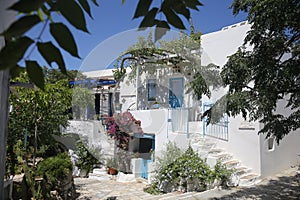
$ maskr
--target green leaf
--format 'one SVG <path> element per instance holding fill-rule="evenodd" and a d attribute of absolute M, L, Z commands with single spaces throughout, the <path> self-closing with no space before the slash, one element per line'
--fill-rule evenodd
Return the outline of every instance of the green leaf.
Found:
<path fill-rule="evenodd" d="M 30 79 L 35 85 L 41 89 L 44 89 L 45 85 L 44 74 L 42 69 L 36 61 L 31 61 L 27 60 L 26 63 L 26 69 L 28 73 L 28 75 Z"/>
<path fill-rule="evenodd" d="M 190 18 L 190 12 L 188 8 L 186 8 L 184 4 L 180 3 L 176 4 L 173 6 L 173 8 L 176 12 L 177 13 L 182 14 L 188 21 Z"/>
<path fill-rule="evenodd" d="M 89 5 L 87 1 L 88 0 L 79 0 L 80 5 L 81 5 L 88 15 L 93 19 L 92 15 L 91 14 L 91 10 Z"/>
<path fill-rule="evenodd" d="M 29 30 L 34 26 L 40 22 L 40 18 L 36 15 L 31 15 L 27 16 L 24 16 L 18 19 L 17 21 L 10 25 L 10 26 L 7 30 L 0 34 L 3 35 L 7 38 L 10 38 L 23 35 L 23 34 Z"/>
<path fill-rule="evenodd" d="M 10 71 L 10 75 L 11 79 L 13 79 L 19 77 L 19 75 L 25 71 L 25 68 L 18 65 L 16 65 L 16 66 L 11 68 Z"/>
<path fill-rule="evenodd" d="M 162 10 L 166 17 L 168 22 L 175 27 L 179 29 L 185 29 L 185 27 L 182 21 L 174 11 L 170 9 L 166 8 L 163 10 Z"/>
<path fill-rule="evenodd" d="M 146 15 L 142 21 L 139 26 L 139 28 L 152 27 L 155 23 L 155 17 L 158 11 L 158 8 L 152 8 Z"/>
<path fill-rule="evenodd" d="M 51 14 L 48 8 L 44 5 L 41 7 L 42 12 L 50 19 L 52 20 Z"/>
<path fill-rule="evenodd" d="M 28 48 L 33 42 L 29 37 L 22 37 L 10 42 L 9 42 L 1 49 L 0 54 L 0 70 L 7 69 L 9 69 L 15 67 L 18 62 L 22 59 L 25 53 Z"/>
<path fill-rule="evenodd" d="M 187 7 L 189 7 L 190 8 L 198 11 L 199 9 L 198 10 L 197 6 L 203 6 L 203 5 L 200 1 L 196 0 L 186 0 L 185 2 Z"/>
<path fill-rule="evenodd" d="M 138 4 L 136 8 L 135 13 L 133 18 L 137 18 L 141 16 L 145 16 L 148 12 L 150 6 L 152 2 L 152 0 L 139 0 Z"/>
<path fill-rule="evenodd" d="M 43 43 L 39 42 L 37 44 L 38 49 L 40 53 L 49 65 L 50 65 L 50 67 L 52 62 L 56 62 L 60 69 L 62 73 L 66 74 L 67 73 L 66 70 L 65 63 L 63 59 L 63 57 L 59 49 L 50 42 Z"/>
<path fill-rule="evenodd" d="M 21 0 L 17 2 L 10 7 L 9 8 L 9 9 L 17 11 L 23 13 L 29 13 L 37 10 L 43 5 L 46 0 Z"/>
<path fill-rule="evenodd" d="M 83 12 L 80 6 L 73 0 L 57 0 L 55 4 L 55 6 L 67 20 L 70 24 L 71 24 L 76 28 L 85 32 L 88 32 L 86 25 L 85 17 Z"/>
<path fill-rule="evenodd" d="M 93 5 L 99 6 L 99 3 L 98 5 L 97 0 L 90 0 L 95 4 Z"/>
<path fill-rule="evenodd" d="M 166 33 L 169 29 L 170 31 L 170 27 L 166 21 L 159 21 L 156 23 L 157 25 L 155 29 L 155 42 L 162 38 Z"/>
<path fill-rule="evenodd" d="M 62 23 L 51 23 L 50 26 L 50 32 L 60 46 L 61 47 L 72 55 L 72 56 L 80 58 L 78 54 L 77 46 L 73 36 L 69 29 L 68 30 L 67 26 Z"/>

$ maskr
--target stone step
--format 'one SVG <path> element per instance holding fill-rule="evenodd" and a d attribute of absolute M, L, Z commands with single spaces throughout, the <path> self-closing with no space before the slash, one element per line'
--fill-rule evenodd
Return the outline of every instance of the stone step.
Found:
<path fill-rule="evenodd" d="M 99 175 L 103 175 L 107 174 L 107 169 L 103 168 L 94 168 L 92 173 L 95 174 Z"/>
<path fill-rule="evenodd" d="M 252 171 L 251 169 L 244 166 L 238 166 L 240 167 L 236 167 L 235 170 L 235 174 L 240 177 L 241 176 L 248 173 Z"/>
<path fill-rule="evenodd" d="M 219 152 L 221 153 L 213 154 L 209 154 L 209 156 L 213 157 L 222 162 L 225 162 L 229 160 L 233 159 L 233 158 L 232 154 L 230 154 L 226 152 Z"/>
<path fill-rule="evenodd" d="M 226 150 L 223 149 L 213 148 L 211 149 L 207 152 L 211 155 L 214 154 L 218 154 L 223 152 Z"/>
<path fill-rule="evenodd" d="M 225 164 L 229 169 L 233 169 L 239 166 L 240 165 L 240 161 L 235 159 L 231 159 L 229 160 L 228 160 L 224 162 L 221 163 Z"/>
<path fill-rule="evenodd" d="M 245 174 L 241 176 L 240 175 L 239 186 L 241 186 L 245 187 L 254 185 L 260 182 L 262 180 L 260 180 L 258 175 L 253 173 L 249 173 Z"/>

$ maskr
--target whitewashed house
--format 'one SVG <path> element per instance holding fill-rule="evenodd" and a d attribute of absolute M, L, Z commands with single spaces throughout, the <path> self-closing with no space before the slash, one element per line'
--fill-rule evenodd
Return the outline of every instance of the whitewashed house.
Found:
<path fill-rule="evenodd" d="M 274 138 L 265 139 L 265 135 L 257 135 L 258 131 L 263 127 L 263 124 L 256 122 L 246 122 L 240 115 L 234 118 L 225 116 L 223 120 L 218 124 L 206 126 L 205 120 L 200 121 L 201 113 L 208 109 L 211 103 L 215 102 L 219 98 L 226 93 L 226 88 L 221 89 L 214 91 L 210 99 L 204 96 L 199 100 L 195 99 L 191 94 L 186 94 L 186 85 L 193 79 L 193 75 L 187 70 L 181 72 L 171 67 L 170 68 L 160 69 L 150 75 L 146 73 L 133 80 L 125 79 L 119 86 L 121 110 L 123 112 L 129 110 L 133 113 L 134 117 L 142 121 L 142 127 L 145 133 L 145 138 L 148 138 L 148 142 L 133 142 L 132 148 L 136 150 L 144 146 L 144 152 L 154 148 L 155 152 L 155 156 L 159 156 L 164 144 L 171 140 L 175 142 L 182 148 L 186 148 L 189 144 L 204 157 L 206 157 L 209 164 L 213 166 L 217 159 L 220 159 L 229 166 L 236 168 L 240 185 L 245 185 L 253 183 L 259 178 L 269 176 L 295 165 L 300 164 L 300 137 L 299 130 L 291 133 L 283 139 L 279 145 L 274 140 Z M 228 57 L 237 51 L 242 44 L 250 25 L 246 22 L 242 22 L 237 24 L 223 28 L 219 31 L 203 35 L 201 39 L 201 65 L 204 66 L 212 63 L 222 67 L 227 61 Z M 147 170 L 148 163 L 154 160 L 141 163 L 143 171 Z M 156 100 L 160 103 L 160 108 L 156 109 L 152 106 Z M 279 105 L 280 112 L 289 112 Z M 149 177 L 144 175 L 145 178 Z"/>
<path fill-rule="evenodd" d="M 204 96 L 199 99 L 195 98 L 192 93 L 186 93 L 188 84 L 193 78 L 193 72 L 186 69 L 170 67 L 158 68 L 150 73 L 145 73 L 133 79 L 126 77 L 114 87 L 110 102 L 114 102 L 113 112 L 119 112 L 130 111 L 136 119 L 141 120 L 144 136 L 137 136 L 131 140 L 129 151 L 140 153 L 140 159 L 133 159 L 133 173 L 139 176 L 150 179 L 148 175 L 151 171 L 155 158 L 159 156 L 168 141 L 176 142 L 178 146 L 184 149 L 191 145 L 202 157 L 206 158 L 208 163 L 213 166 L 218 159 L 229 166 L 235 168 L 238 176 L 240 185 L 246 185 L 254 183 L 260 178 L 269 176 L 295 165 L 300 164 L 300 134 L 299 130 L 291 133 L 283 139 L 279 145 L 272 138 L 266 139 L 264 135 L 258 135 L 258 131 L 264 126 L 258 122 L 246 122 L 240 115 L 234 118 L 225 116 L 218 124 L 206 126 L 205 119 L 201 122 L 201 115 L 213 103 L 226 92 L 226 87 L 213 92 L 210 99 Z M 201 37 L 201 65 L 205 66 L 211 63 L 221 67 L 227 62 L 228 57 L 236 52 L 243 42 L 250 25 L 246 21 L 223 28 L 219 31 L 206 34 Z M 100 77 L 102 71 L 88 72 L 95 77 Z M 280 101 L 278 111 L 288 113 L 282 105 Z M 154 106 L 155 102 L 159 102 L 159 109 Z M 178 64 L 185 68 L 186 63 Z"/>

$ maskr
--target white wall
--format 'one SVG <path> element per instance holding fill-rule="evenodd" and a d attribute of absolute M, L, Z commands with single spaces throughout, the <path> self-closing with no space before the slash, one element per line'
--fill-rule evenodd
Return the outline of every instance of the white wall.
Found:
<path fill-rule="evenodd" d="M 241 116 L 238 116 L 234 118 L 229 118 L 228 141 L 216 140 L 218 148 L 223 148 L 230 153 L 233 154 L 234 158 L 240 160 L 242 164 L 252 169 L 254 173 L 260 174 L 261 172 L 260 143 L 260 140 L 257 134 L 259 127 L 259 123 L 254 123 L 248 126 L 255 129 L 239 129 L 245 127 L 245 123 Z"/>
<path fill-rule="evenodd" d="M 226 149 L 228 152 L 233 154 L 235 158 L 239 160 L 248 167 L 252 168 L 254 172 L 260 174 L 260 144 L 259 138 L 257 135 L 259 128 L 258 122 L 253 124 L 255 130 L 242 130 L 238 129 L 243 125 L 243 120 L 241 116 L 237 116 L 236 118 L 229 118 L 228 141 L 216 140 L 218 147 Z M 219 31 L 203 35 L 201 38 L 202 55 L 201 60 L 204 66 L 212 63 L 222 67 L 225 65 L 230 55 L 234 54 L 243 43 L 245 37 L 247 32 L 250 28 L 250 24 L 242 22 L 235 25 L 231 26 L 224 30 Z M 212 103 L 214 102 L 225 94 L 227 90 L 226 88 L 221 88 L 218 90 L 212 92 L 212 96 L 209 100 L 207 97 L 203 97 L 203 103 Z"/>
<path fill-rule="evenodd" d="M 268 142 L 265 138 L 265 134 L 260 136 L 261 144 L 261 159 L 262 167 L 261 171 L 262 177 L 265 177 L 273 175 L 280 172 L 281 171 L 289 168 L 292 166 L 298 166 L 300 163 L 300 131 L 298 130 L 299 131 L 294 131 L 292 132 L 281 141 L 280 140 L 279 146 L 274 140 L 274 149 L 272 150 L 268 150 Z"/>
<path fill-rule="evenodd" d="M 274 149 L 268 151 L 268 142 L 265 138 L 265 135 L 256 135 L 262 127 L 261 123 L 255 122 L 250 125 L 243 121 L 240 115 L 235 118 L 229 118 L 229 137 L 228 141 L 218 141 L 218 146 L 225 148 L 228 152 L 233 153 L 234 157 L 242 161 L 243 164 L 253 169 L 253 171 L 259 174 L 263 177 L 275 174 L 294 165 L 298 165 L 300 162 L 300 130 L 297 130 L 291 133 L 282 140 L 279 145 L 275 144 Z M 239 23 L 233 28 L 229 27 L 225 30 L 220 31 L 208 34 L 202 36 L 202 65 L 206 65 L 210 63 L 213 63 L 222 67 L 227 61 L 227 56 L 232 55 L 243 43 L 244 38 L 251 25 L 247 24 L 242 25 Z M 222 89 L 213 93 L 211 99 L 204 98 L 202 102 L 213 102 L 226 92 L 226 89 Z M 284 107 L 286 102 L 279 102 L 277 112 L 286 116 L 290 113 L 289 110 Z M 242 130 L 239 128 L 247 127 L 247 126 L 255 129 L 253 130 Z"/>
<path fill-rule="evenodd" d="M 175 142 L 177 143 L 179 147 L 184 149 L 187 147 L 188 143 L 187 134 L 172 133 L 169 129 L 169 125 L 168 120 L 169 116 L 168 109 L 159 109 L 155 110 L 147 110 L 131 111 L 132 114 L 136 119 L 141 120 L 141 126 L 145 134 L 146 133 L 155 134 L 155 157 L 159 157 L 161 152 L 165 146 L 169 141 Z"/>
<path fill-rule="evenodd" d="M 268 149 L 268 139 L 265 139 L 265 135 L 260 135 L 261 145 L 261 154 L 262 172 L 262 176 L 268 176 L 273 175 L 292 166 L 300 165 L 300 129 L 296 129 L 298 130 L 293 131 L 286 136 L 282 139 L 278 145 L 274 140 L 274 149 Z M 291 110 L 288 108 L 286 108 L 286 100 L 279 100 L 277 104 L 276 114 L 281 114 L 286 117 L 291 114 Z M 289 96 L 285 96 L 285 99 L 289 99 Z M 263 124 L 261 124 L 261 128 L 263 128 Z"/>
<path fill-rule="evenodd" d="M 89 121 L 69 120 L 69 125 L 66 130 L 63 130 L 63 135 L 59 137 L 54 137 L 59 141 L 60 141 L 66 145 L 68 149 L 74 149 L 75 145 L 70 143 L 69 139 L 74 142 L 75 142 L 80 138 L 88 147 L 98 151 L 106 157 L 114 155 L 114 140 L 110 138 L 106 134 L 104 129 L 101 123 L 101 121 L 96 121 L 91 120 Z"/>
<path fill-rule="evenodd" d="M 201 37 L 201 63 L 203 66 L 207 65 L 211 63 L 215 64 L 221 67 L 227 62 L 229 56 L 235 53 L 238 48 L 242 45 L 247 32 L 250 30 L 250 24 L 242 22 L 237 24 L 234 28 L 228 28 L 228 29 L 215 32 L 206 34 Z"/>

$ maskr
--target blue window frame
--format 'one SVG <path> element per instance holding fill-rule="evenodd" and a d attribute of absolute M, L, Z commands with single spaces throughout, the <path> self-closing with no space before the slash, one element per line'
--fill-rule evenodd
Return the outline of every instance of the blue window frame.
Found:
<path fill-rule="evenodd" d="M 147 84 L 148 96 L 148 101 L 154 101 L 156 100 L 157 92 L 157 88 L 156 79 L 149 79 Z"/>

